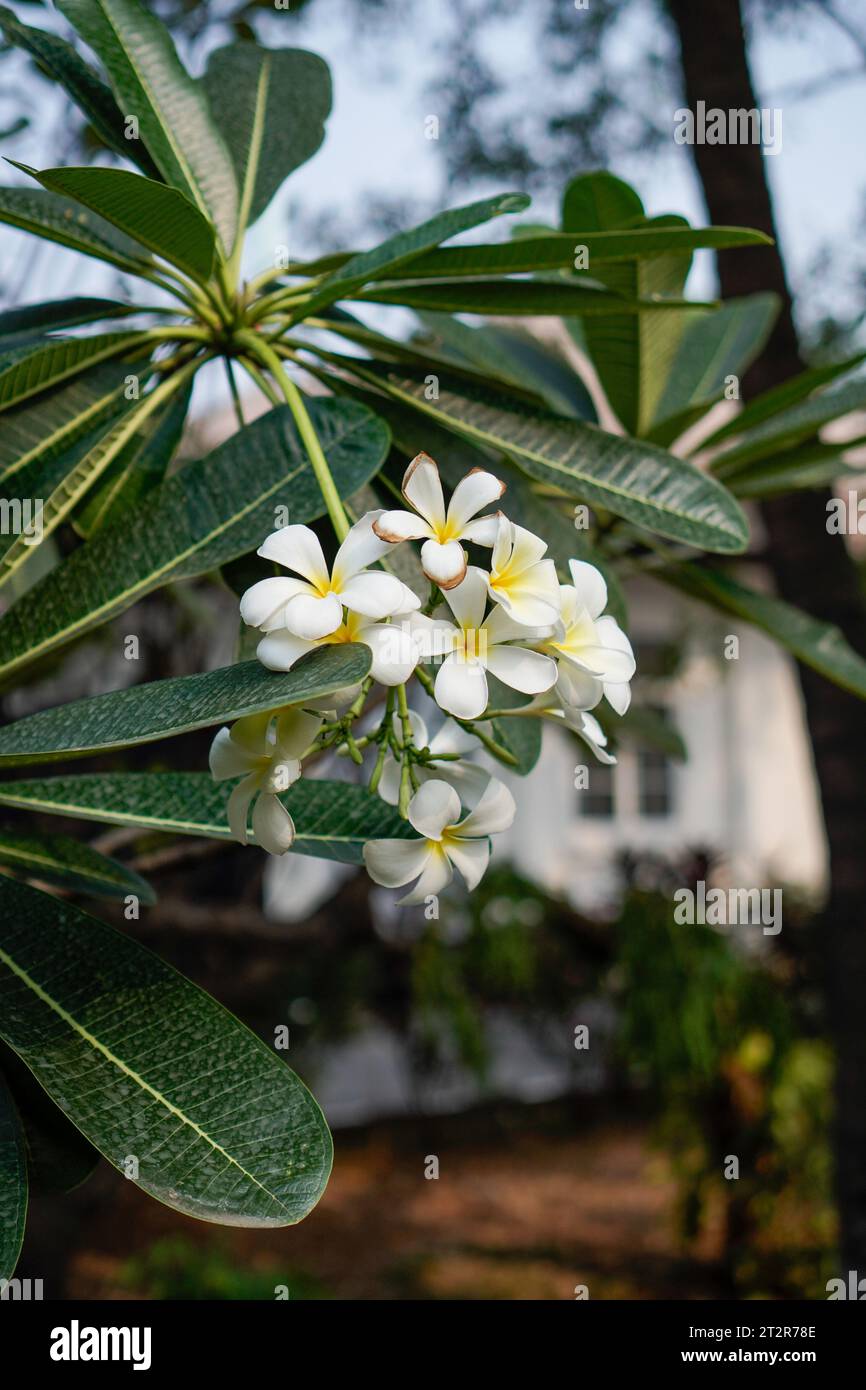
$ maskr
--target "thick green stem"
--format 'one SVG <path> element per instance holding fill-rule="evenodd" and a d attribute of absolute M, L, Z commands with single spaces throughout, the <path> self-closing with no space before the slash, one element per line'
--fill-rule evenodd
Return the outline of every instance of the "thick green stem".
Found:
<path fill-rule="evenodd" d="M 306 408 L 301 392 L 285 371 L 279 357 L 262 338 L 254 333 L 244 331 L 238 335 L 238 341 L 268 370 L 277 382 L 292 413 L 300 435 L 308 455 L 337 538 L 341 542 L 348 533 L 350 526 L 325 455 Z"/>
<path fill-rule="evenodd" d="M 223 358 L 224 365 L 235 413 L 239 428 L 243 429 L 245 425 L 245 421 L 240 397 L 236 381 L 234 375 L 232 363 L 229 358 Z"/>

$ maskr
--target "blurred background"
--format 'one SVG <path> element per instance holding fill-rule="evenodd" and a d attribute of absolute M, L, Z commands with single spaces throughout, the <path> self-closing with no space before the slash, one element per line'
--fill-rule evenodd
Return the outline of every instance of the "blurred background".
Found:
<path fill-rule="evenodd" d="M 764 638 L 643 579 L 627 592 L 642 715 L 625 722 L 616 768 L 593 767 L 590 789 L 577 789 L 586 752 L 552 729 L 491 870 L 471 900 L 450 889 L 437 921 L 400 909 L 360 873 L 296 856 L 279 862 L 217 842 L 171 844 L 127 830 L 107 830 L 94 842 L 154 879 L 161 901 L 125 926 L 269 1038 L 289 1027 L 288 1061 L 312 1087 L 335 1133 L 335 1173 L 318 1209 L 298 1229 L 227 1232 L 179 1218 L 104 1165 L 73 1197 L 37 1199 L 19 1274 L 44 1278 L 47 1297 L 272 1298 L 281 1286 L 294 1298 L 572 1298 L 584 1287 L 592 1298 L 824 1297 L 826 1280 L 843 1272 L 833 1180 L 833 1041 L 826 909 L 835 879 L 826 784 L 816 777 L 813 737 L 794 665 Z M 636 184 L 648 211 L 764 227 L 774 211 L 780 253 L 749 253 L 749 284 L 699 251 L 688 288 L 694 296 L 774 289 L 800 360 L 814 364 L 864 347 L 866 182 L 862 151 L 866 16 L 855 0 L 747 0 L 732 29 L 730 1 L 454 0 L 446 8 L 411 0 L 294 0 L 289 4 L 170 0 L 157 4 L 193 72 L 232 36 L 312 48 L 331 64 L 336 98 L 325 145 L 276 200 L 249 239 L 250 273 L 287 245 L 295 258 L 366 244 L 439 208 L 512 186 L 534 194 L 533 220 L 555 220 L 561 186 L 577 172 L 604 167 Z M 118 685 L 219 666 L 234 658 L 238 602 L 228 589 L 193 581 L 154 596 L 3 701 L 6 718 Z M 675 111 L 746 59 L 761 106 L 782 110 L 782 148 L 730 194 L 739 216 L 719 217 L 712 168 L 674 140 Z M 5 153 L 36 166 L 78 162 L 93 139 L 18 52 L 0 53 L 0 129 Z M 73 293 L 122 294 L 112 272 L 4 229 L 0 235 L 0 290 L 3 306 Z M 784 889 L 784 926 L 779 934 L 674 924 L 673 890 L 699 881 Z M 211 448 L 234 428 L 220 380 L 199 378 L 186 456 Z M 175 739 L 158 765 L 151 750 L 133 750 L 128 766 L 204 767 L 210 737 Z M 765 573 L 774 527 L 755 512 L 754 572 Z M 419 327 L 408 312 L 381 308 L 367 317 L 410 334 Z M 25 22 L 63 27 L 49 6 L 15 4 Z M 124 662 L 117 634 L 139 634 L 142 661 Z M 730 635 L 739 637 L 738 659 L 723 656 Z M 864 433 L 863 420 L 847 420 L 846 438 Z M 764 356 L 785 355 L 778 331 Z M 863 846 L 862 805 L 852 838 Z"/>

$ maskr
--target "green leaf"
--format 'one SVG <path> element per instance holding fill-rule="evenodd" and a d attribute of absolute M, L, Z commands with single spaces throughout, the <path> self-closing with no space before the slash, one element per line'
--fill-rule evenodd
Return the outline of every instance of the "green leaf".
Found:
<path fill-rule="evenodd" d="M 638 285 L 634 294 L 606 291 L 570 283 L 565 279 L 555 281 L 494 279 L 477 278 L 465 281 L 406 281 L 376 286 L 352 296 L 356 301 L 399 305 L 415 309 L 507 316 L 568 316 L 649 315 L 653 318 L 671 311 L 697 307 L 694 302 L 676 298 L 655 298 L 655 290 L 643 296 Z"/>
<path fill-rule="evenodd" d="M 26 1155 L 20 1119 L 11 1095 L 0 1075 L 0 1281 L 11 1278 L 15 1270 L 24 1236 L 28 1203 L 28 1185 Z"/>
<path fill-rule="evenodd" d="M 562 213 L 562 226 L 566 231 L 583 233 L 620 229 L 644 217 L 644 207 L 638 194 L 624 181 L 605 171 L 593 171 L 576 177 L 567 184 L 563 194 Z"/>
<path fill-rule="evenodd" d="M 104 220 L 72 200 L 42 190 L 18 187 L 0 187 L 0 222 L 30 233 L 108 263 L 127 273 L 140 275 L 149 269 L 150 261 L 145 249 Z"/>
<path fill-rule="evenodd" d="M 803 400 L 819 387 L 853 370 L 866 358 L 866 352 L 861 352 L 852 357 L 836 363 L 810 368 L 778 386 L 760 394 L 749 401 L 738 414 L 710 435 L 704 442 L 714 446 L 730 436 L 742 434 L 774 415 Z"/>
<path fill-rule="evenodd" d="M 0 1032 L 63 1111 L 113 1165 L 128 1174 L 130 1156 L 137 1158 L 135 1182 L 146 1192 L 179 1212 L 218 1223 L 256 1228 L 290 1225 L 303 1218 L 320 1198 L 330 1171 L 333 1147 L 322 1114 L 305 1087 L 272 1050 L 216 1002 L 144 947 L 80 910 L 17 882 L 0 884 Z"/>
<path fill-rule="evenodd" d="M 231 157 L 211 116 L 205 89 L 184 70 L 165 25 L 137 0 L 58 0 L 58 6 L 103 62 L 122 113 L 137 118 L 141 139 L 168 184 L 181 190 L 218 231 L 226 252 L 231 250 L 237 230 L 238 192 Z"/>
<path fill-rule="evenodd" d="M 723 611 L 758 627 L 788 650 L 799 660 L 843 688 L 866 700 L 866 661 L 849 644 L 839 628 L 815 618 L 778 598 L 751 590 L 728 575 L 707 567 L 681 565 L 676 568 L 655 571 L 654 575 L 666 583 Z"/>
<path fill-rule="evenodd" d="M 370 280 L 379 279 L 405 265 L 415 257 L 464 231 L 500 215 L 523 211 L 530 201 L 525 194 L 505 193 L 438 214 L 411 231 L 396 234 L 369 251 L 353 256 L 341 267 L 330 274 L 295 315 L 299 319 L 306 318 L 338 300 L 352 295 Z"/>
<path fill-rule="evenodd" d="M 123 898 L 132 893 L 146 904 L 156 902 L 156 895 L 145 879 L 118 861 L 102 854 L 81 841 L 62 835 L 25 834 L 0 827 L 0 865 L 5 864 L 27 876 L 73 888 L 100 897 Z"/>
<path fill-rule="evenodd" d="M 307 523 L 324 514 L 325 506 L 288 406 L 273 409 L 207 456 L 180 469 L 152 494 L 136 512 L 102 528 L 94 538 L 32 588 L 0 620 L 0 681 L 27 663 L 103 623 L 164 583 L 200 575 L 256 548 L 275 527 L 275 507 L 289 505 L 293 522 Z M 341 496 L 349 496 L 380 469 L 389 448 L 389 430 L 368 408 L 355 402 L 309 399 L 307 407 Z"/>
<path fill-rule="evenodd" d="M 26 305 L 0 313 L 0 344 L 4 352 L 10 347 L 21 345 L 48 332 L 112 318 L 127 316 L 138 312 L 136 306 L 105 299 L 81 297 Z"/>
<path fill-rule="evenodd" d="M 746 465 L 766 458 L 783 448 L 789 448 L 815 434 L 819 428 L 856 410 L 861 410 L 866 404 L 866 378 L 858 378 L 833 390 L 822 391 L 795 406 L 775 414 L 763 422 L 750 428 L 741 443 L 714 458 L 712 466 L 717 476 L 726 479 L 735 475 Z"/>
<path fill-rule="evenodd" d="M 837 445 L 826 445 L 819 442 L 805 445 L 773 455 L 761 462 L 747 466 L 733 475 L 730 482 L 731 489 L 739 498 L 765 498 L 796 490 L 810 490 L 822 488 L 849 474 L 853 478 L 862 474 L 862 467 L 846 461 L 846 456 L 853 447 L 862 445 L 866 440 L 862 437 Z"/>
<path fill-rule="evenodd" d="M 492 272 L 504 274 L 562 269 L 574 270 L 579 251 L 586 254 L 588 265 L 584 273 L 592 275 L 597 265 L 707 247 L 718 248 L 771 244 L 771 239 L 760 232 L 730 227 L 696 228 L 664 225 L 660 227 L 642 226 L 625 231 L 555 232 L 502 243 L 469 245 L 452 248 L 439 248 L 412 260 L 410 269 L 412 280 L 428 277 L 448 279 L 460 276 L 483 276 Z"/>
<path fill-rule="evenodd" d="M 129 369 L 127 363 L 107 362 L 84 372 L 37 400 L 26 402 L 5 412 L 0 440 L 0 483 L 37 461 L 46 461 L 63 453 L 117 411 L 124 399 L 124 388 Z M 30 492 L 24 495 L 33 496 L 42 494 Z"/>
<path fill-rule="evenodd" d="M 0 1041 L 0 1069 L 17 1108 L 24 1136 L 30 1190 L 35 1193 L 66 1193 L 81 1185 L 91 1174 L 99 1161 L 99 1154 L 54 1104 L 15 1052 Z"/>
<path fill-rule="evenodd" d="M 0 362 L 0 410 L 6 410 L 11 406 L 74 376 L 88 367 L 117 356 L 146 340 L 144 334 L 134 331 L 92 335 L 88 337 L 51 340 L 31 348 L 9 362 Z"/>
<path fill-rule="evenodd" d="M 80 756 L 108 749 L 138 745 L 217 724 L 228 723 L 249 714 L 315 700 L 363 680 L 369 671 L 371 652 L 367 646 L 352 643 L 326 646 L 309 654 L 287 673 L 271 673 L 255 660 L 191 676 L 171 678 L 114 691 L 35 713 L 0 728 L 0 765 L 13 765 Z"/>
<path fill-rule="evenodd" d="M 204 80 L 213 119 L 221 131 L 233 161 L 240 195 L 239 226 L 244 227 L 258 219 L 291 172 L 312 157 L 324 139 L 325 123 L 331 109 L 331 80 L 327 64 L 317 55 L 298 49 L 269 50 L 251 42 L 235 42 L 210 54 Z"/>
<path fill-rule="evenodd" d="M 464 383 L 452 385 L 440 377 L 438 400 L 428 400 L 424 382 L 398 376 L 386 367 L 366 363 L 352 367 L 354 374 L 474 442 L 507 455 L 528 475 L 555 486 L 571 496 L 606 509 L 656 533 L 716 552 L 739 552 L 748 542 L 748 525 L 736 501 L 723 487 L 688 463 L 647 444 L 605 432 L 593 426 L 532 410 L 492 391 L 468 391 Z"/>
<path fill-rule="evenodd" d="M 519 717 L 507 717 L 490 721 L 490 727 L 494 740 L 516 759 L 516 763 L 507 763 L 502 759 L 503 764 L 520 775 L 528 775 L 536 765 L 542 749 L 542 718 L 527 715 Z M 518 708 L 530 702 L 528 697 L 512 690 L 493 677 L 488 676 L 491 708 L 500 709 Z"/>
<path fill-rule="evenodd" d="M 20 809 L 170 833 L 230 840 L 226 809 L 233 783 L 214 783 L 208 772 L 138 772 L 97 774 L 0 782 L 0 803 Z M 280 797 L 295 821 L 296 837 L 291 852 L 360 866 L 364 842 L 373 838 L 413 838 L 414 828 L 391 807 L 363 787 L 349 783 L 304 778 Z"/>
<path fill-rule="evenodd" d="M 763 350 L 779 311 L 779 299 L 769 292 L 728 301 L 714 312 L 696 314 L 688 319 L 655 412 L 653 424 L 646 436 L 665 447 L 723 395 L 727 378 L 733 375 L 740 378 Z"/>
<path fill-rule="evenodd" d="M 138 504 L 163 481 L 170 462 L 181 439 L 188 411 L 191 392 L 191 383 L 165 406 L 150 415 L 111 465 L 105 477 L 88 498 L 75 521 L 77 531 L 86 538 Z"/>
<path fill-rule="evenodd" d="M 200 280 L 208 280 L 212 271 L 216 247 L 214 229 L 205 216 L 177 189 L 130 171 L 97 167 L 73 167 L 38 170 L 16 163 L 18 167 L 35 179 L 47 190 L 70 198 L 94 212 L 146 248 Z"/>
<path fill-rule="evenodd" d="M 40 495 L 41 501 L 39 544 L 65 519 L 125 448 L 150 415 L 182 385 L 182 377 L 176 375 L 170 377 L 128 409 L 107 431 L 102 427 L 94 432 L 95 438 L 88 437 L 61 460 L 50 462 L 51 484 L 44 487 L 45 496 Z M 7 549 L 0 565 L 0 587 L 6 584 L 34 551 L 34 536 L 21 532 Z M 15 475 L 19 490 L 28 470 Z M 40 461 L 36 468 L 40 471 L 45 465 Z"/>
<path fill-rule="evenodd" d="M 57 35 L 20 23 L 11 10 L 2 5 L 0 9 L 0 28 L 8 41 L 28 52 L 36 61 L 38 65 L 61 85 L 66 96 L 72 99 L 87 118 L 97 135 L 107 147 L 139 164 L 147 175 L 157 175 L 158 171 L 140 141 L 126 140 L 124 117 L 108 88 L 71 45 Z"/>

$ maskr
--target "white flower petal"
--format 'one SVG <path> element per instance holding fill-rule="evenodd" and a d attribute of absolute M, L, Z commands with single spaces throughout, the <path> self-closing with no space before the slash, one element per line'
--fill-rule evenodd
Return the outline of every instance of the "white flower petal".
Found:
<path fill-rule="evenodd" d="M 463 838 L 491 835 L 503 831 L 512 825 L 516 812 L 516 805 L 513 795 L 503 782 L 496 778 L 491 778 L 484 794 L 475 809 L 457 826 L 456 831 Z"/>
<path fill-rule="evenodd" d="M 446 516 L 444 497 L 438 467 L 430 456 L 422 452 L 413 459 L 408 466 L 404 475 L 402 487 L 403 494 L 409 504 L 436 529 L 444 527 Z"/>
<path fill-rule="evenodd" d="M 517 572 L 530 568 L 538 564 L 547 551 L 547 543 L 533 533 L 514 523 L 512 530 L 513 547 L 510 562 L 513 569 Z"/>
<path fill-rule="evenodd" d="M 363 848 L 363 857 L 368 874 L 373 881 L 385 887 L 400 887 L 418 877 L 423 871 L 434 849 L 426 839 L 386 839 L 367 842 Z"/>
<path fill-rule="evenodd" d="M 447 511 L 447 526 L 455 534 L 460 534 L 467 523 L 486 507 L 499 500 L 506 489 L 506 485 L 492 473 L 479 468 L 474 468 L 462 479 L 453 492 Z"/>
<path fill-rule="evenodd" d="M 386 803 L 396 806 L 399 802 L 401 779 L 401 770 L 399 762 L 393 755 L 388 754 L 385 759 L 377 790 L 379 795 Z"/>
<path fill-rule="evenodd" d="M 442 780 L 432 779 L 423 784 L 413 796 L 408 806 L 408 819 L 415 829 L 428 839 L 439 841 L 446 827 L 456 823 L 460 813 L 460 800 L 455 790 Z"/>
<path fill-rule="evenodd" d="M 526 648 L 499 645 L 489 647 L 486 665 L 489 671 L 510 688 L 528 694 L 538 694 L 552 688 L 557 678 L 557 664 L 549 657 Z"/>
<path fill-rule="evenodd" d="M 465 525 L 461 533 L 461 540 L 491 548 L 495 543 L 498 531 L 501 512 L 493 515 L 480 518 L 470 521 Z"/>
<path fill-rule="evenodd" d="M 259 757 L 270 754 L 274 742 L 268 737 L 273 716 L 273 711 L 265 711 L 238 719 L 231 727 L 231 739 L 253 757 Z"/>
<path fill-rule="evenodd" d="M 443 662 L 437 673 L 434 689 L 435 698 L 441 709 L 460 719 L 475 719 L 482 715 L 488 704 L 488 688 L 484 668 L 478 663 L 468 663 L 455 655 L 451 655 Z"/>
<path fill-rule="evenodd" d="M 240 614 L 244 624 L 267 631 L 284 626 L 284 609 L 286 604 L 300 593 L 312 592 L 305 580 L 283 577 L 270 577 L 258 582 L 245 592 L 240 601 Z"/>
<path fill-rule="evenodd" d="M 287 631 L 308 641 L 315 641 L 331 634 L 339 628 L 343 620 L 342 605 L 339 597 L 335 594 L 330 593 L 323 597 L 316 597 L 306 594 L 299 595 L 290 601 L 285 610 L 285 620 Z"/>
<path fill-rule="evenodd" d="M 488 642 L 495 644 L 510 641 L 533 643 L 554 635 L 556 629 L 554 625 L 548 624 L 536 628 L 528 626 L 516 620 L 507 613 L 502 605 L 496 604 L 484 622 L 483 626 L 488 635 Z"/>
<path fill-rule="evenodd" d="M 247 821 L 250 802 L 258 790 L 259 782 L 258 774 L 250 774 L 233 789 L 227 804 L 227 818 L 232 837 L 245 846 L 247 842 Z"/>
<path fill-rule="evenodd" d="M 409 679 L 418 663 L 420 656 L 419 646 L 408 625 L 392 624 L 374 624 L 363 628 L 359 634 L 359 640 L 371 648 L 372 658 L 370 673 L 374 680 L 385 686 L 396 686 L 404 683 Z"/>
<path fill-rule="evenodd" d="M 491 597 L 497 601 L 513 621 L 527 628 L 540 628 L 549 627 L 556 623 L 559 615 L 558 594 L 549 588 L 540 587 L 536 590 L 518 589 L 515 585 L 508 589 L 496 587 L 491 579 L 489 590 Z"/>
<path fill-rule="evenodd" d="M 351 611 L 374 620 L 380 620 L 399 611 L 404 601 L 404 584 L 394 576 L 379 572 L 364 572 L 351 577 L 342 587 L 338 599 Z"/>
<path fill-rule="evenodd" d="M 600 640 L 606 648 L 617 651 L 623 654 L 630 660 L 632 668 L 630 675 L 621 679 L 630 679 L 635 670 L 635 662 L 633 650 L 629 639 L 612 616 L 607 616 L 599 619 L 596 623 L 596 630 Z"/>
<path fill-rule="evenodd" d="M 279 756 L 285 759 L 299 759 L 316 737 L 321 727 L 322 721 L 321 716 L 310 714 L 298 707 L 293 707 L 282 712 L 277 719 L 275 748 Z"/>
<path fill-rule="evenodd" d="M 421 661 L 428 662 L 447 657 L 462 640 L 459 632 L 453 623 L 443 618 L 433 618 L 420 613 L 412 613 L 409 618 L 409 625 L 418 646 Z"/>
<path fill-rule="evenodd" d="M 557 692 L 564 704 L 580 709 L 590 709 L 596 706 L 604 693 L 602 684 L 598 679 L 576 666 L 565 658 L 560 658 L 558 666 Z"/>
<path fill-rule="evenodd" d="M 332 568 L 332 582 L 335 589 L 341 589 L 346 581 L 380 559 L 390 550 L 390 545 L 375 532 L 373 524 L 385 514 L 382 509 L 367 512 L 353 525 L 338 549 Z"/>
<path fill-rule="evenodd" d="M 443 590 L 448 591 L 461 584 L 466 572 L 467 562 L 465 553 L 459 542 L 453 540 L 443 544 L 433 539 L 427 539 L 421 548 L 421 562 L 423 571 L 427 578 L 440 586 Z"/>
<path fill-rule="evenodd" d="M 407 540 L 415 540 L 432 537 L 433 532 L 430 524 L 416 513 L 402 510 L 383 511 L 372 524 L 376 534 L 381 540 L 390 544 L 397 544 Z"/>
<path fill-rule="evenodd" d="M 253 765 L 253 760 L 248 752 L 242 748 L 232 739 L 229 728 L 225 727 L 220 729 L 214 738 L 209 755 L 209 767 L 211 775 L 216 782 L 249 774 Z"/>
<path fill-rule="evenodd" d="M 465 630 L 476 630 L 482 627 L 487 599 L 487 578 L 484 572 L 477 567 L 469 566 L 462 583 L 455 588 L 447 591 L 445 597 L 461 628 Z"/>
<path fill-rule="evenodd" d="M 597 568 L 588 562 L 572 559 L 568 563 L 578 603 L 586 608 L 593 619 L 598 618 L 607 606 L 608 597 L 607 586 L 603 576 Z"/>
<path fill-rule="evenodd" d="M 475 890 L 486 870 L 490 856 L 490 843 L 487 838 L 469 839 L 449 839 L 446 851 L 448 857 L 460 872 L 469 891 Z"/>
<path fill-rule="evenodd" d="M 445 854 L 440 852 L 433 846 L 423 873 L 412 890 L 397 901 L 397 906 L 406 906 L 424 903 L 428 897 L 437 895 L 452 881 L 453 873 L 450 862 Z"/>
<path fill-rule="evenodd" d="M 258 798 L 253 808 L 252 821 L 253 832 L 259 845 L 272 855 L 281 855 L 289 850 L 295 838 L 295 827 L 291 816 L 276 795 L 264 792 Z"/>
<path fill-rule="evenodd" d="M 631 690 L 628 682 L 619 683 L 604 681 L 603 686 L 603 694 L 617 714 L 624 716 L 630 707 L 631 699 Z"/>
<path fill-rule="evenodd" d="M 316 644 L 298 637 L 284 630 L 280 630 L 264 637 L 257 647 L 256 654 L 259 661 L 270 670 L 279 671 L 288 671 L 303 656 L 315 649 Z"/>
<path fill-rule="evenodd" d="M 307 526 L 294 524 L 284 527 L 270 535 L 258 550 L 260 556 L 274 561 L 302 576 L 315 586 L 327 588 L 329 580 L 328 570 L 320 543 L 315 533 Z"/>

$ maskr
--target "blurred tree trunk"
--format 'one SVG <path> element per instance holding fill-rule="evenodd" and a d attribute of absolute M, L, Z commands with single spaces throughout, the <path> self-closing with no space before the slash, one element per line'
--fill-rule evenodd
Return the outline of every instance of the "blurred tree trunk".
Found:
<path fill-rule="evenodd" d="M 799 671 L 829 845 L 832 887 L 825 921 L 829 1016 L 837 1050 L 837 1186 L 841 1226 L 841 1251 L 846 1267 L 866 1272 L 866 964 L 866 784 L 866 715 L 863 704 L 803 666 Z M 825 620 L 840 626 L 855 649 L 866 654 L 866 615 L 857 572 L 841 538 L 826 532 L 826 492 L 807 492 L 765 503 L 763 511 L 774 575 L 780 596 Z M 723 110 L 759 108 L 750 73 L 740 0 L 667 0 L 680 40 L 687 105 L 694 110 L 698 99 Z M 769 343 L 742 383 L 745 397 L 778 385 L 803 368 L 782 255 L 777 249 L 720 253 L 719 266 L 722 293 L 726 298 L 772 288 L 782 299 L 782 311 Z M 759 145 L 695 145 L 693 153 L 712 222 L 756 227 L 777 238 L 764 158 Z"/>

